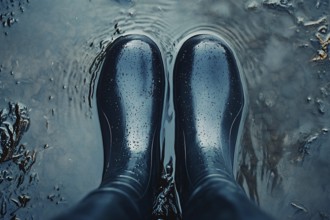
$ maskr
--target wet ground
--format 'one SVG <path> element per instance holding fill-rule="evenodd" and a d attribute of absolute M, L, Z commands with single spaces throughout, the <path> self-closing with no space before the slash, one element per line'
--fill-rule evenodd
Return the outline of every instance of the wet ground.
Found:
<path fill-rule="evenodd" d="M 229 42 L 235 51 L 245 78 L 249 104 L 242 142 L 237 161 L 237 179 L 246 190 L 247 194 L 266 211 L 278 219 L 330 219 L 330 159 L 330 134 L 330 33 L 329 29 L 330 0 L 291 0 L 186 1 L 72 0 L 68 1 L 34 0 L 0 0 L 0 130 L 1 140 L 0 163 L 0 219 L 48 219 L 74 204 L 100 183 L 103 163 L 103 150 L 95 103 L 94 88 L 102 61 L 104 49 L 118 36 L 132 32 L 143 32 L 155 39 L 163 51 L 170 88 L 174 58 L 182 39 L 195 31 L 209 31 L 219 34 Z M 168 163 L 173 155 L 173 107 L 171 103 L 166 109 L 164 117 L 166 128 L 162 134 L 166 138 L 164 164 Z M 171 176 L 165 174 L 163 178 L 171 180 Z M 167 98 L 172 101 L 170 92 Z"/>

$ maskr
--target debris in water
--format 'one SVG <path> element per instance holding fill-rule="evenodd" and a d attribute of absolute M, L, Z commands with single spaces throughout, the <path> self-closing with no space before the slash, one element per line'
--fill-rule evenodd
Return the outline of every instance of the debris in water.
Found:
<path fill-rule="evenodd" d="M 19 103 L 9 103 L 9 109 L 4 109 L 0 110 L 0 142 L 1 146 L 0 151 L 0 163 L 6 161 L 10 160 L 19 152 L 17 147 L 23 135 L 29 128 L 30 120 L 26 106 Z"/>
<path fill-rule="evenodd" d="M 56 204 L 57 205 L 65 203 L 67 203 L 67 200 L 61 195 L 60 191 L 63 186 L 64 185 L 59 186 L 61 185 L 55 185 L 53 189 L 53 192 L 52 192 L 47 195 L 47 199 L 52 202 Z"/>
<path fill-rule="evenodd" d="M 264 2 L 263 0 L 263 5 L 267 8 L 282 11 L 284 11 L 290 14 L 293 14 L 294 8 L 291 2 L 290 4 L 289 1 L 277 0 L 265 0 Z"/>
<path fill-rule="evenodd" d="M 163 170 L 160 182 L 160 186 L 159 191 L 155 198 L 153 208 L 153 219 L 182 219 L 180 209 L 177 204 L 175 189 L 175 186 L 173 178 L 173 167 L 172 158 L 167 165 L 165 169 L 163 167 Z"/>
<path fill-rule="evenodd" d="M 292 206 L 297 209 L 299 210 L 297 211 L 302 211 L 307 213 L 308 211 L 304 206 L 300 205 L 299 205 L 296 203 L 292 202 L 290 203 L 291 205 Z"/>
<path fill-rule="evenodd" d="M 300 155 L 297 160 L 298 161 L 303 161 L 305 158 L 305 156 L 310 154 L 310 152 L 309 152 L 311 144 L 319 137 L 319 134 L 317 133 L 315 134 L 314 134 L 308 137 L 307 140 L 305 140 L 303 144 L 298 148 L 299 155 Z"/>
<path fill-rule="evenodd" d="M 323 25 L 318 28 L 318 32 L 322 34 L 326 34 L 328 30 L 328 26 L 327 25 Z"/>
<path fill-rule="evenodd" d="M 21 207 L 26 207 L 27 203 L 32 199 L 27 195 L 23 195 L 25 194 L 21 195 L 18 197 L 18 199 L 20 203 Z"/>
<path fill-rule="evenodd" d="M 15 162 L 19 167 L 19 169 L 25 173 L 27 173 L 31 168 L 34 163 L 35 163 L 36 159 L 36 151 L 31 151 L 31 152 L 27 150 L 27 151 L 24 152 L 24 157 L 20 160 L 15 161 Z"/>
<path fill-rule="evenodd" d="M 9 199 L 18 207 L 20 207 L 20 204 L 18 200 L 13 198 Z"/>
<path fill-rule="evenodd" d="M 322 95 L 322 96 L 327 97 L 330 95 L 330 83 L 327 83 L 327 84 L 321 87 L 320 86 L 320 91 Z"/>
<path fill-rule="evenodd" d="M 310 96 L 307 97 L 307 102 L 310 103 L 312 101 L 312 97 Z"/>
<path fill-rule="evenodd" d="M 252 2 L 248 2 L 246 8 L 250 10 L 254 10 L 258 8 L 259 5 L 258 2 L 254 1 L 250 1 Z"/>
<path fill-rule="evenodd" d="M 25 175 L 21 174 L 18 179 L 17 182 L 17 187 L 16 185 L 17 189 L 21 184 L 22 186 L 22 184 L 24 181 L 24 176 Z"/>
<path fill-rule="evenodd" d="M 7 212 L 7 204 L 4 199 L 4 197 L 2 200 L 0 212 L 1 218 L 5 216 Z"/>
<path fill-rule="evenodd" d="M 319 25 L 327 22 L 327 18 L 328 17 L 324 16 L 318 19 L 319 20 L 305 22 L 304 25 L 306 27 Z"/>
<path fill-rule="evenodd" d="M 24 6 L 30 3 L 30 1 L 16 0 L 1 0 L 0 3 L 0 22 L 4 28 L 9 28 L 14 25 L 13 24 L 18 22 L 19 18 L 18 20 L 17 15 L 23 13 L 24 11 L 23 5 Z"/>
<path fill-rule="evenodd" d="M 24 134 L 29 129 L 30 120 L 27 107 L 19 103 L 9 103 L 9 108 L 0 109 L 0 162 L 1 166 L 0 177 L 1 188 L 6 190 L 0 192 L 2 198 L 0 210 L 0 219 L 18 219 L 16 212 L 21 209 L 29 206 L 30 196 L 29 188 L 38 182 L 37 173 L 28 174 L 36 160 L 37 151 L 28 149 L 27 144 L 19 144 Z"/>
<path fill-rule="evenodd" d="M 36 173 L 32 173 L 30 176 L 29 183 L 32 183 L 34 181 L 39 181 L 38 176 L 38 174 Z"/>
<path fill-rule="evenodd" d="M 51 194 L 47 196 L 47 200 L 48 199 L 53 202 L 55 198 L 55 195 L 53 194 Z"/>
<path fill-rule="evenodd" d="M 306 156 L 311 154 L 310 153 L 311 147 L 312 147 L 314 142 L 318 140 L 318 138 L 322 135 L 327 135 L 329 131 L 329 129 L 325 127 L 318 131 L 309 135 L 305 135 L 302 140 L 299 141 L 298 146 L 298 154 L 294 157 L 292 161 L 295 162 L 303 162 Z"/>
<path fill-rule="evenodd" d="M 322 50 L 317 50 L 317 57 L 315 57 L 311 60 L 314 61 L 323 60 L 327 58 L 327 54 L 326 51 L 325 51 L 321 49 Z"/>
<path fill-rule="evenodd" d="M 325 104 L 323 100 L 319 99 L 317 99 L 316 101 L 316 105 L 317 103 L 319 113 L 323 115 L 324 113 L 325 115 L 326 109 Z"/>
<path fill-rule="evenodd" d="M 312 61 L 316 61 L 325 60 L 328 56 L 330 44 L 330 34 L 327 35 L 324 39 L 322 38 L 320 33 L 316 33 L 316 38 L 317 38 L 319 42 L 321 47 L 317 52 L 318 53 L 314 58 L 313 56 Z"/>

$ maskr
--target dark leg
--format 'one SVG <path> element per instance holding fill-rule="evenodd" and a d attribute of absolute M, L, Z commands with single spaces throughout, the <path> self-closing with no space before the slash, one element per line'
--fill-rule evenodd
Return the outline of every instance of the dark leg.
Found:
<path fill-rule="evenodd" d="M 151 219 L 153 194 L 155 183 L 158 179 L 159 151 L 159 137 L 164 97 L 164 69 L 161 54 L 155 43 L 146 36 L 131 35 L 118 38 L 108 49 L 99 80 L 97 91 L 97 104 L 102 133 L 105 157 L 103 177 L 100 188 L 91 193 L 69 212 L 59 217 L 59 219 Z"/>
<path fill-rule="evenodd" d="M 177 56 L 174 71 L 174 100 L 176 116 L 176 153 L 177 157 L 176 180 L 181 198 L 184 219 L 270 219 L 262 211 L 249 201 L 244 192 L 236 182 L 233 175 L 233 157 L 244 105 L 244 96 L 240 76 L 234 56 L 228 46 L 218 38 L 208 35 L 198 35 L 189 39 L 184 43 Z"/>

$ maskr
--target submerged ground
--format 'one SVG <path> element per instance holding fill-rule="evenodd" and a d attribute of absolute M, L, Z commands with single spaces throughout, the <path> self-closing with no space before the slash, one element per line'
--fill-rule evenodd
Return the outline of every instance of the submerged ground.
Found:
<path fill-rule="evenodd" d="M 265 210 L 278 219 L 330 219 L 329 205 L 330 199 L 330 138 L 328 130 L 330 126 L 330 37 L 329 26 L 330 5 L 329 0 L 297 0 L 181 1 L 69 0 L 0 0 L 0 134 L 1 139 L 0 162 L 0 219 L 47 219 L 73 205 L 100 183 L 103 163 L 103 150 L 95 103 L 94 89 L 105 48 L 120 35 L 132 32 L 143 32 L 155 39 L 162 49 L 167 68 L 168 88 L 172 86 L 171 77 L 174 58 L 183 38 L 197 31 L 208 31 L 221 35 L 233 48 L 241 65 L 242 74 L 245 78 L 249 104 L 241 146 L 238 155 L 236 177 L 249 196 Z M 166 139 L 165 146 L 164 163 L 168 163 L 173 157 L 173 120 L 174 116 L 171 93 L 168 93 L 169 104 L 164 111 L 166 129 L 163 134 Z"/>

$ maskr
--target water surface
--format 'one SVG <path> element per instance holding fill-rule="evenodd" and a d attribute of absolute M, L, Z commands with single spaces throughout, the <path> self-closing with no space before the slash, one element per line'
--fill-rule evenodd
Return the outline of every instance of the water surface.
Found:
<path fill-rule="evenodd" d="M 31 0 L 0 0 L 0 109 L 10 111 L 10 102 L 26 108 L 29 120 L 29 127 L 22 130 L 16 150 L 29 159 L 30 167 L 23 172 L 14 157 L 0 163 L 0 191 L 0 216 L 6 219 L 16 216 L 25 219 L 47 219 L 70 207 L 99 185 L 102 173 L 103 157 L 102 141 L 97 115 L 94 91 L 105 48 L 120 35 L 131 33 L 144 33 L 153 38 L 162 50 L 167 70 L 168 87 L 167 96 L 169 103 L 164 112 L 165 129 L 162 134 L 166 139 L 165 145 L 164 164 L 168 163 L 173 156 L 173 122 L 175 115 L 173 111 L 171 85 L 173 64 L 177 52 L 184 39 L 195 32 L 209 32 L 222 36 L 232 47 L 240 63 L 246 86 L 249 107 L 241 147 L 238 153 L 235 175 L 250 197 L 266 211 L 279 219 L 330 219 L 328 208 L 330 197 L 329 171 L 330 139 L 328 132 L 329 127 L 330 63 L 329 57 L 330 33 L 328 29 L 330 9 L 329 0 L 267 0 L 215 1 L 211 0 L 177 1 L 73 0 L 69 1 Z M 13 117 L 4 120 L 13 126 L 17 118 Z"/>

